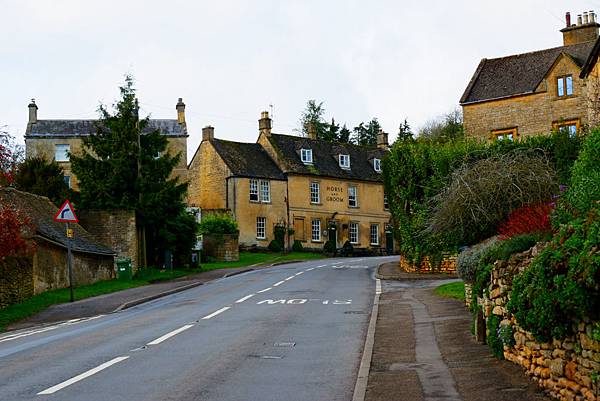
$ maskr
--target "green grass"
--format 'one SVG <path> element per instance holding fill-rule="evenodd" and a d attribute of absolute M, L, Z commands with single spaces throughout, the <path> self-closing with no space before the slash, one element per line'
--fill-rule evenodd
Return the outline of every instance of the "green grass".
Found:
<path fill-rule="evenodd" d="M 185 270 L 178 269 L 167 271 L 150 268 L 139 270 L 134 279 L 129 281 L 113 280 L 101 281 L 96 283 L 75 288 L 74 293 L 75 300 L 87 298 L 163 281 L 169 280 L 204 271 L 229 268 L 243 267 L 258 264 L 268 264 L 290 260 L 309 260 L 323 258 L 321 254 L 293 252 L 286 254 L 240 252 L 240 261 L 234 262 L 203 263 L 200 268 Z M 34 296 L 21 303 L 12 305 L 0 310 L 0 332 L 4 331 L 9 324 L 36 314 L 53 305 L 69 302 L 70 298 L 69 289 L 58 289 L 45 292 Z"/>
<path fill-rule="evenodd" d="M 446 284 L 440 286 L 435 289 L 435 294 L 440 296 L 452 298 L 464 301 L 465 300 L 464 289 L 464 282 L 454 282 Z"/>

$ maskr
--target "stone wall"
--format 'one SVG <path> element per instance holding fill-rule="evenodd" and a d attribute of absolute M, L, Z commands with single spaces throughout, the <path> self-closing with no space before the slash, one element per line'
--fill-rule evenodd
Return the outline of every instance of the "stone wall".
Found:
<path fill-rule="evenodd" d="M 131 258 L 133 271 L 137 271 L 138 265 L 138 232 L 136 226 L 136 220 L 135 211 L 131 210 L 85 210 L 79 212 L 80 224 L 87 231 L 99 242 L 112 249 L 116 252 L 116 259 L 124 258 L 128 257 Z"/>
<path fill-rule="evenodd" d="M 511 362 L 521 365 L 527 374 L 553 397 L 562 400 L 593 401 L 600 400 L 600 389 L 598 381 L 591 379 L 600 373 L 600 342 L 592 340 L 592 322 L 580 322 L 576 328 L 576 335 L 562 340 L 555 340 L 551 343 L 540 343 L 535 340 L 532 334 L 522 329 L 506 309 L 514 275 L 527 269 L 533 258 L 544 248 L 542 243 L 525 252 L 513 255 L 509 261 L 497 261 L 491 274 L 491 283 L 486 294 L 477 301 L 482 307 L 485 320 L 496 314 L 501 320 L 501 325 L 511 326 L 515 342 L 514 346 L 504 346 L 504 357 Z"/>
<path fill-rule="evenodd" d="M 222 235 L 203 235 L 203 250 L 207 256 L 213 257 L 218 261 L 239 261 L 239 255 L 238 234 L 224 234 Z"/>
<path fill-rule="evenodd" d="M 33 265 L 31 257 L 7 257 L 0 261 L 0 309 L 15 303 L 18 303 L 34 295 L 33 276 Z"/>
<path fill-rule="evenodd" d="M 456 262 L 457 256 L 449 254 L 444 254 L 441 264 L 437 267 L 433 266 L 431 262 L 429 257 L 425 256 L 422 260 L 420 265 L 414 264 L 407 261 L 405 257 L 401 256 L 400 259 L 400 270 L 410 273 L 414 272 L 425 273 L 456 273 Z"/>

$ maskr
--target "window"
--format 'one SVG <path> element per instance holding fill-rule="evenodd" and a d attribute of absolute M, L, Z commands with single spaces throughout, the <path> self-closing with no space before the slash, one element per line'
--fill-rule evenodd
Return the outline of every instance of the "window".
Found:
<path fill-rule="evenodd" d="M 320 202 L 320 184 L 317 182 L 311 182 L 310 187 L 310 202 L 314 204 L 319 204 Z"/>
<path fill-rule="evenodd" d="M 71 177 L 68 175 L 64 175 L 63 178 L 64 183 L 66 184 L 68 188 L 71 188 Z"/>
<path fill-rule="evenodd" d="M 560 77 L 557 80 L 557 95 L 560 97 L 573 95 L 574 91 L 573 90 L 573 80 L 571 75 Z"/>
<path fill-rule="evenodd" d="M 312 221 L 312 233 L 311 238 L 313 242 L 317 242 L 321 241 L 321 222 L 319 219 L 315 219 L 313 220 Z"/>
<path fill-rule="evenodd" d="M 351 207 L 356 207 L 358 206 L 357 195 L 357 187 L 353 186 L 349 186 L 348 189 L 348 206 Z"/>
<path fill-rule="evenodd" d="M 389 208 L 388 198 L 387 195 L 384 194 L 383 203 L 384 209 L 386 210 L 390 209 Z"/>
<path fill-rule="evenodd" d="M 266 218 L 264 217 L 257 217 L 256 224 L 256 235 L 257 239 L 266 239 Z"/>
<path fill-rule="evenodd" d="M 576 120 L 572 120 L 557 122 L 553 123 L 553 129 L 557 130 L 561 132 L 565 132 L 568 133 L 569 137 L 574 137 L 578 133 L 580 126 L 580 122 L 577 118 Z"/>
<path fill-rule="evenodd" d="M 373 245 L 379 245 L 379 225 L 377 224 L 371 224 L 370 227 L 370 244 Z"/>
<path fill-rule="evenodd" d="M 260 181 L 261 195 L 261 199 L 263 203 L 268 203 L 271 201 L 270 194 L 270 182 L 267 180 L 262 180 Z"/>
<path fill-rule="evenodd" d="M 302 162 L 306 164 L 310 164 L 313 163 L 312 150 L 310 149 L 301 149 L 301 158 Z"/>
<path fill-rule="evenodd" d="M 350 222 L 349 225 L 349 242 L 352 244 L 358 244 L 359 232 L 359 224 L 355 222 Z"/>
<path fill-rule="evenodd" d="M 377 172 L 381 172 L 381 160 L 376 158 L 374 160 L 373 158 L 373 162 L 374 170 Z"/>
<path fill-rule="evenodd" d="M 69 157 L 70 145 L 68 144 L 56 144 L 55 147 L 55 161 L 60 162 L 67 162 L 69 161 Z"/>
<path fill-rule="evenodd" d="M 253 202 L 257 202 L 259 201 L 258 180 L 254 179 L 250 179 L 249 186 L 249 193 L 250 201 Z"/>
<path fill-rule="evenodd" d="M 350 169 L 350 155 L 342 154 L 340 154 L 339 157 L 339 166 L 342 168 L 346 169 Z"/>
<path fill-rule="evenodd" d="M 496 130 L 492 131 L 492 139 L 495 140 L 499 141 L 506 140 L 513 141 L 518 138 L 518 134 L 517 129 L 516 127 L 513 128 Z"/>

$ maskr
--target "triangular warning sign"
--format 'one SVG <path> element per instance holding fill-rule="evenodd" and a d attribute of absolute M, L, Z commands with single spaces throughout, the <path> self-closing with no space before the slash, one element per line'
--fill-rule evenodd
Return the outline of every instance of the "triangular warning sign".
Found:
<path fill-rule="evenodd" d="M 72 222 L 77 223 L 78 219 L 75 214 L 74 209 L 72 205 L 69 200 L 66 200 L 60 208 L 54 217 L 54 221 L 61 222 Z"/>

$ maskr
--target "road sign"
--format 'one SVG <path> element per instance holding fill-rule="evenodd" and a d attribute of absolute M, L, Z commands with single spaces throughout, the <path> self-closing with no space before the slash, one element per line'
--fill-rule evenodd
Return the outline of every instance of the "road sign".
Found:
<path fill-rule="evenodd" d="M 72 222 L 77 223 L 78 219 L 75 214 L 74 209 L 69 200 L 66 200 L 55 215 L 54 217 L 54 221 L 67 223 Z"/>

